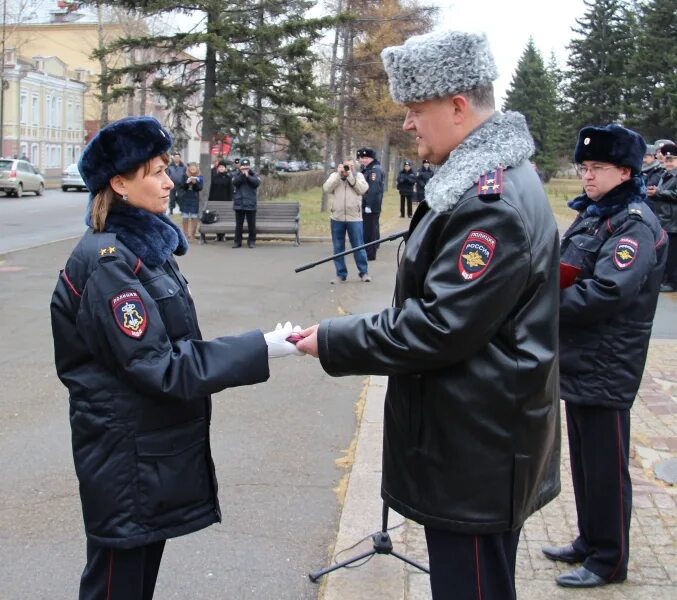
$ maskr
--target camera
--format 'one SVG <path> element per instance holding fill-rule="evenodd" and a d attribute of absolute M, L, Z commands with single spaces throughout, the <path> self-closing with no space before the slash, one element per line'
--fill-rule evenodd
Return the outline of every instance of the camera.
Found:
<path fill-rule="evenodd" d="M 347 165 L 344 165 L 343 167 L 344 171 L 348 172 L 350 169 L 351 168 Z"/>

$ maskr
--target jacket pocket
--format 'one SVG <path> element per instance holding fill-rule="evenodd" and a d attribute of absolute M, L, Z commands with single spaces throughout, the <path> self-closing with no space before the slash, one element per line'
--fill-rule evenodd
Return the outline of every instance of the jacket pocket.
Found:
<path fill-rule="evenodd" d="M 205 420 L 201 418 L 190 422 L 136 435 L 136 442 L 138 475 L 139 506 L 141 514 L 152 527 L 167 526 L 162 517 L 178 509 L 189 509 L 197 505 L 208 503 L 211 497 L 210 466 L 211 462 L 207 455 L 207 425 Z"/>
<path fill-rule="evenodd" d="M 162 275 L 142 283 L 156 303 L 169 338 L 174 341 L 190 335 L 190 327 L 188 319 L 190 311 L 188 303 L 182 292 L 178 283 L 168 275 Z"/>

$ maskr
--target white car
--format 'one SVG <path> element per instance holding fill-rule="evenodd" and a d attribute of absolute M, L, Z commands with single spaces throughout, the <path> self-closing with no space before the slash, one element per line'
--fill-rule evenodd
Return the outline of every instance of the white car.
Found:
<path fill-rule="evenodd" d="M 61 188 L 64 192 L 71 189 L 82 191 L 87 191 L 87 188 L 81 176 L 76 163 L 73 163 L 64 170 L 61 177 Z"/>
<path fill-rule="evenodd" d="M 24 192 L 35 192 L 36 195 L 41 196 L 44 190 L 44 180 L 42 176 L 28 161 L 19 159 L 11 159 L 2 158 L 0 161 L 0 190 L 5 192 L 7 196 L 12 195 L 18 197 L 22 196 Z"/>

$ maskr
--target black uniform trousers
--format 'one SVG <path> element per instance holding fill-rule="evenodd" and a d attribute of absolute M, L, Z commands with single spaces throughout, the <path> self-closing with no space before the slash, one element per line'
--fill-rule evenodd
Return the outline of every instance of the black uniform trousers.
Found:
<path fill-rule="evenodd" d="M 668 252 L 664 275 L 663 282 L 677 287 L 677 233 L 668 233 Z"/>
<path fill-rule="evenodd" d="M 515 563 L 520 530 L 497 534 L 475 535 L 459 534 L 449 531 L 425 527 L 429 558 L 431 587 L 433 600 L 515 600 Z"/>
<path fill-rule="evenodd" d="M 244 221 L 246 216 L 248 229 L 248 245 L 254 245 L 256 238 L 256 210 L 235 210 L 235 214 L 236 226 L 234 240 L 235 244 L 241 244 L 242 242 Z"/>
<path fill-rule="evenodd" d="M 81 578 L 79 600 L 148 600 L 152 599 L 165 544 L 164 540 L 148 545 L 126 550 L 101 547 L 87 540 L 87 562 Z"/>
<path fill-rule="evenodd" d="M 365 244 L 379 239 L 380 227 L 379 223 L 380 213 L 367 213 L 363 211 L 363 222 L 364 242 Z M 379 244 L 372 246 L 365 249 L 367 253 L 367 259 L 371 261 L 375 260 L 377 251 Z"/>
<path fill-rule="evenodd" d="M 400 192 L 400 216 L 403 217 L 405 216 L 405 202 L 406 204 L 406 215 L 411 218 L 412 214 L 412 202 L 413 192 L 405 194 Z"/>
<path fill-rule="evenodd" d="M 572 476 L 578 520 L 579 536 L 573 543 L 574 549 L 587 556 L 582 566 L 608 581 L 622 581 L 626 579 L 629 549 L 629 535 L 632 500 L 632 490 L 629 468 L 630 410 L 576 405 L 566 402 L 566 412 Z"/>

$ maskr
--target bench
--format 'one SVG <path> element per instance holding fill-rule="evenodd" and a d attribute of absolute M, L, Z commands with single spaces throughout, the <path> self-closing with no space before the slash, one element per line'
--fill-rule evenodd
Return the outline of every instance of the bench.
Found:
<path fill-rule="evenodd" d="M 256 232 L 257 236 L 278 238 L 280 234 L 291 234 L 295 236 L 295 246 L 299 245 L 300 204 L 298 201 L 284 202 L 258 201 L 257 205 L 256 224 Z M 233 202 L 227 201 L 210 201 L 205 208 L 216 214 L 218 218 L 217 222 L 210 224 L 200 223 L 199 227 L 201 243 L 206 243 L 207 234 L 213 234 L 218 241 L 234 236 L 235 230 L 235 212 L 233 208 Z M 246 218 L 243 227 L 243 232 L 248 233 Z"/>

